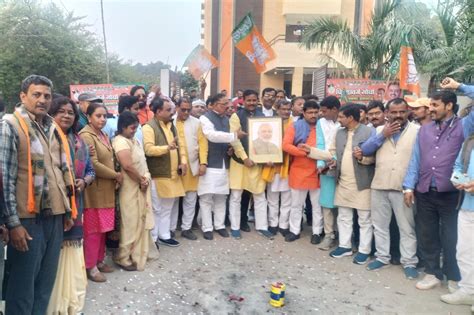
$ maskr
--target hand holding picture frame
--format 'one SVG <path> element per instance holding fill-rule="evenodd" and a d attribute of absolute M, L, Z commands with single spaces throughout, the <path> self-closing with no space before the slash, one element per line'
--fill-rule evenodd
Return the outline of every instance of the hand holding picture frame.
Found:
<path fill-rule="evenodd" d="M 282 141 L 283 135 L 283 128 L 282 119 L 279 117 L 256 117 L 248 119 L 249 158 L 255 163 L 282 163 L 283 161 Z"/>

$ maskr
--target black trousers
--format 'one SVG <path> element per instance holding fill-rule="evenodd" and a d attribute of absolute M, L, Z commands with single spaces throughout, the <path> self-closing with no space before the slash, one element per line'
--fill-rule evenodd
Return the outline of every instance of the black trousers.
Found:
<path fill-rule="evenodd" d="M 244 190 L 241 197 L 241 226 L 249 225 L 248 224 L 248 211 L 251 197 L 251 193 L 248 191 Z"/>
<path fill-rule="evenodd" d="M 459 196 L 459 192 L 439 192 L 430 190 L 426 193 L 415 192 L 415 197 L 417 212 L 415 219 L 419 246 L 420 251 L 425 263 L 425 273 L 435 275 L 438 279 L 442 280 L 445 274 L 448 280 L 458 281 L 461 279 L 456 257 L 457 231 L 457 218 L 458 212 L 456 208 Z M 443 267 L 440 266 L 440 260 L 441 250 L 443 253 Z"/>
<path fill-rule="evenodd" d="M 394 213 L 392 213 L 391 221 L 390 224 L 389 228 L 390 236 L 390 251 L 391 259 L 399 262 L 401 257 L 400 248 L 400 236 L 399 229 Z"/>

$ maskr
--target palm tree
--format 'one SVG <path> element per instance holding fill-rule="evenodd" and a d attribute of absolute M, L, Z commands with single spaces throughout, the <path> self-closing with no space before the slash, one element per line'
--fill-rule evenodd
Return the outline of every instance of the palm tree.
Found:
<path fill-rule="evenodd" d="M 434 35 L 430 36 L 431 40 L 426 40 L 422 42 L 418 50 L 418 58 L 421 62 L 421 69 L 426 72 L 432 74 L 432 80 L 441 78 L 446 75 L 454 76 L 465 82 L 470 80 L 474 73 L 474 2 L 467 0 L 439 0 L 436 10 L 436 19 L 432 20 L 433 24 L 437 23 L 440 27 L 440 31 Z"/>
<path fill-rule="evenodd" d="M 368 24 L 368 34 L 356 34 L 345 21 L 328 17 L 316 19 L 305 29 L 302 40 L 302 45 L 308 49 L 319 48 L 328 53 L 334 52 L 336 48 L 346 57 L 350 58 L 356 73 L 363 77 L 380 78 L 387 78 L 389 66 L 399 51 L 403 38 L 407 37 L 414 50 L 417 66 L 424 70 L 440 72 L 439 64 L 441 61 L 452 68 L 454 64 L 459 64 L 463 60 L 470 60 L 465 51 L 460 54 L 456 54 L 451 47 L 454 43 L 461 42 L 459 38 L 462 32 L 457 25 L 460 19 L 454 18 L 454 13 L 469 12 L 469 0 L 445 0 L 443 5 L 438 5 L 439 8 L 434 16 L 425 4 L 408 0 L 385 0 L 378 3 Z M 472 19 L 466 18 L 463 23 L 464 27 L 472 27 Z M 447 61 L 447 56 L 460 59 L 455 63 Z M 449 74 L 448 66 L 443 74 Z M 452 10 L 454 4 L 458 9 Z"/>

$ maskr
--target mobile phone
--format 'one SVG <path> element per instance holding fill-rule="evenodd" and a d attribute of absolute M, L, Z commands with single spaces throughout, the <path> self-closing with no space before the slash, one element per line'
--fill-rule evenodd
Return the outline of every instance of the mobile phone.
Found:
<path fill-rule="evenodd" d="M 455 171 L 452 175 L 450 180 L 451 180 L 452 183 L 456 185 L 465 184 L 469 182 L 470 180 L 469 176 L 466 174 L 465 174 Z"/>

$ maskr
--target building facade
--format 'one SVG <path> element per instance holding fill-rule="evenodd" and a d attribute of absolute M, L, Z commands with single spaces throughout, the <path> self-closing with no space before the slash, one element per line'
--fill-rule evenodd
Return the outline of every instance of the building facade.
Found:
<path fill-rule="evenodd" d="M 345 20 L 355 33 L 363 33 L 367 31 L 367 24 L 373 11 L 376 0 L 203 0 L 201 17 L 202 21 L 201 44 L 219 60 L 219 67 L 213 70 L 206 78 L 208 86 L 207 93 L 213 94 L 225 89 L 229 92 L 229 96 L 234 95 L 237 90 L 250 88 L 260 90 L 268 86 L 285 90 L 288 95 L 302 95 L 311 93 L 313 88 L 313 73 L 318 69 L 328 64 L 330 68 L 351 69 L 350 60 L 342 57 L 337 50 L 328 55 L 319 49 L 308 50 L 301 46 L 301 39 L 305 26 L 320 17 L 331 17 Z M 256 73 L 252 64 L 233 45 L 231 35 L 232 31 L 245 15 L 251 12 L 255 24 L 275 52 L 276 58 L 267 64 L 267 70 L 260 74 Z"/>

